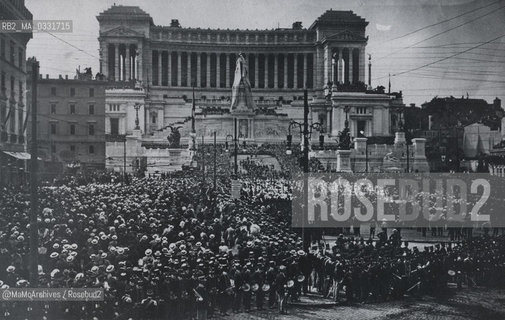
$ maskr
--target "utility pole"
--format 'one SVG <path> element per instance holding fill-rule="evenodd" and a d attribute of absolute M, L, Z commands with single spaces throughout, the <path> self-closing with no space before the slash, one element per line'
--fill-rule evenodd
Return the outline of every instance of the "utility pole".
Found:
<path fill-rule="evenodd" d="M 234 121 L 234 141 L 235 145 L 234 158 L 234 171 L 235 179 L 238 178 L 238 145 L 237 126 L 237 118 L 235 118 Z"/>
<path fill-rule="evenodd" d="M 205 152 L 204 139 L 204 135 L 202 135 L 202 161 L 203 175 L 202 177 L 203 181 L 201 182 L 205 183 L 205 156 L 206 156 Z"/>
<path fill-rule="evenodd" d="M 214 169 L 213 180 L 213 184 L 214 190 L 216 190 L 217 178 L 217 138 L 216 131 L 214 131 Z"/>
<path fill-rule="evenodd" d="M 126 168 L 126 144 L 127 140 L 126 138 L 126 134 L 125 134 L 123 142 L 124 152 L 123 153 L 123 180 L 124 178 L 123 184 L 126 184 L 127 177 Z"/>
<path fill-rule="evenodd" d="M 30 181 L 30 252 L 30 286 L 34 288 L 38 287 L 38 224 L 37 220 L 38 212 L 38 165 L 37 161 L 38 155 L 37 126 L 37 87 L 39 68 L 38 61 L 34 60 L 32 64 L 32 106 L 31 111 L 32 129 L 31 138 Z"/>

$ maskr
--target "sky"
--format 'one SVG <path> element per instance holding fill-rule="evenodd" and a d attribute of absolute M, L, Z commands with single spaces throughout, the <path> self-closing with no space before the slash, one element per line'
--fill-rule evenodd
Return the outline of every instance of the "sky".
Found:
<path fill-rule="evenodd" d="M 178 19 L 182 27 L 246 29 L 269 29 L 290 27 L 294 21 L 302 21 L 303 26 L 308 28 L 314 20 L 328 10 L 351 10 L 370 22 L 365 32 L 369 37 L 366 53 L 372 55 L 372 86 L 384 85 L 387 89 L 390 74 L 392 92 L 402 90 L 405 104 L 414 103 L 418 105 L 435 97 L 453 96 L 458 97 L 482 98 L 490 102 L 496 97 L 505 98 L 505 0 L 332 0 L 143 0 L 26 0 L 26 6 L 33 14 L 34 20 L 73 20 L 73 32 L 53 34 L 35 33 L 28 44 L 27 56 L 35 56 L 40 62 L 40 72 L 54 77 L 67 74 L 72 78 L 76 68 L 92 67 L 94 73 L 98 71 L 98 23 L 96 16 L 113 5 L 137 5 L 150 14 L 156 25 L 169 25 L 172 19 Z"/>

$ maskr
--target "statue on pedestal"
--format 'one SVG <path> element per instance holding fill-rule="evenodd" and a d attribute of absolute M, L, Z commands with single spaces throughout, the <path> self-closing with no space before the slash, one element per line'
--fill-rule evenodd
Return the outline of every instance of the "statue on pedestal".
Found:
<path fill-rule="evenodd" d="M 168 127 L 172 130 L 171 131 L 170 135 L 167 136 L 167 140 L 169 141 L 169 147 L 172 148 L 178 148 L 180 147 L 180 143 L 181 135 L 179 131 L 180 128 L 182 128 L 182 126 L 176 127 L 170 126 Z"/>

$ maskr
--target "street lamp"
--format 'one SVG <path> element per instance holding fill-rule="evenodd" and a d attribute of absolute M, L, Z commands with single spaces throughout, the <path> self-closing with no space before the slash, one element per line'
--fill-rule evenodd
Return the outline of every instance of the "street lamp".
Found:
<path fill-rule="evenodd" d="M 360 134 L 367 139 L 366 143 L 365 144 L 365 149 L 366 159 L 365 157 L 366 164 L 366 168 L 365 172 L 368 173 L 368 143 L 368 137 L 365 136 L 365 132 L 362 130 L 361 129 Z"/>

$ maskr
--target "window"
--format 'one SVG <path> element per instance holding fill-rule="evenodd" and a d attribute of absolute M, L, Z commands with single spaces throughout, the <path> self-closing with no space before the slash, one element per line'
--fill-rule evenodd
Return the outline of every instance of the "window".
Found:
<path fill-rule="evenodd" d="M 56 104 L 51 104 L 50 109 L 51 107 L 50 111 L 51 109 L 51 114 L 56 114 Z"/>
<path fill-rule="evenodd" d="M 70 114 L 74 114 L 76 113 L 75 108 L 75 104 L 72 104 L 68 107 L 70 107 Z"/>
<path fill-rule="evenodd" d="M 365 107 L 357 107 L 356 109 L 356 113 L 359 114 L 366 114 L 367 112 L 367 108 Z"/>
<path fill-rule="evenodd" d="M 362 132 L 366 134 L 366 121 L 360 120 L 358 121 L 357 122 L 357 133 L 358 137 L 365 137 L 363 136 L 365 135 L 360 133 Z"/>
<path fill-rule="evenodd" d="M 0 54 L 2 58 L 5 58 L 5 40 L 2 36 L 1 43 L 1 52 Z"/>
<path fill-rule="evenodd" d="M 76 150 L 75 145 L 70 145 L 70 150 L 71 152 L 75 152 Z"/>
<path fill-rule="evenodd" d="M 89 88 L 89 97 L 94 97 L 94 88 Z"/>
<path fill-rule="evenodd" d="M 91 145 L 89 147 L 89 154 L 94 154 L 95 150 L 94 151 L 94 147 L 95 146 Z"/>
<path fill-rule="evenodd" d="M 10 83 L 10 94 L 12 99 L 14 99 L 15 93 L 15 89 L 14 91 L 15 85 L 15 78 L 11 76 Z"/>
<path fill-rule="evenodd" d="M 56 87 L 51 87 L 51 94 L 52 96 L 56 96 Z"/>
<path fill-rule="evenodd" d="M 23 103 L 23 94 L 24 92 L 23 87 L 23 83 L 24 82 L 20 81 L 18 83 L 19 98 L 19 102 L 22 103 Z"/>
<path fill-rule="evenodd" d="M 70 127 L 70 135 L 75 135 L 75 124 L 71 124 Z"/>
<path fill-rule="evenodd" d="M 90 135 L 94 135 L 95 133 L 95 129 L 94 124 L 89 124 L 88 127 L 88 134 Z"/>
<path fill-rule="evenodd" d="M 56 134 L 57 130 L 57 128 L 56 123 L 51 123 L 50 126 L 51 135 L 52 133 L 53 135 Z"/>
<path fill-rule="evenodd" d="M 152 115 L 152 124 L 156 124 L 157 122 L 157 116 L 156 115 Z"/>
<path fill-rule="evenodd" d="M 20 47 L 20 49 L 18 49 L 18 64 L 19 68 L 23 69 L 23 51 Z"/>
<path fill-rule="evenodd" d="M 10 61 L 13 65 L 15 61 L 15 44 L 12 40 L 10 43 Z"/>
<path fill-rule="evenodd" d="M 94 115 L 95 113 L 94 105 L 89 105 L 88 107 L 89 111 L 89 115 Z"/>
<path fill-rule="evenodd" d="M 110 118 L 110 125 L 111 135 L 119 135 L 119 119 L 117 118 Z"/>
<path fill-rule="evenodd" d="M 73 97 L 75 96 L 75 88 L 70 88 L 70 96 Z"/>

